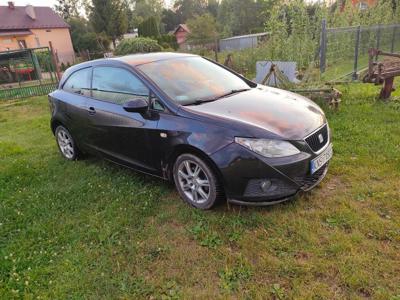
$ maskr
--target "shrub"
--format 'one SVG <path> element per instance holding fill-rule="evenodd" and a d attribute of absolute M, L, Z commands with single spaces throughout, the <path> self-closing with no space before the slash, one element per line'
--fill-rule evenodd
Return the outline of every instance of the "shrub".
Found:
<path fill-rule="evenodd" d="M 174 35 L 166 34 L 164 35 L 162 35 L 156 38 L 159 44 L 162 45 L 163 48 L 173 48 L 173 49 L 177 50 L 179 47 L 177 43 L 176 38 Z"/>
<path fill-rule="evenodd" d="M 122 40 L 115 50 L 115 54 L 118 55 L 124 55 L 138 53 L 142 53 L 155 52 L 162 51 L 162 47 L 159 45 L 157 41 L 149 38 L 137 37 L 139 38 L 134 38 L 126 39 Z"/>

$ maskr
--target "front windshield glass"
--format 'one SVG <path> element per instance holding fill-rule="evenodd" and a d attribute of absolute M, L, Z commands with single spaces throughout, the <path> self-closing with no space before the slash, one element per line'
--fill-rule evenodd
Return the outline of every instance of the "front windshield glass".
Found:
<path fill-rule="evenodd" d="M 174 101 L 182 105 L 186 105 L 214 100 L 224 95 L 237 91 L 248 89 L 250 88 L 248 84 L 234 74 L 211 62 L 200 57 L 185 57 L 182 58 L 159 61 L 141 65 L 138 68 L 152 80 Z"/>

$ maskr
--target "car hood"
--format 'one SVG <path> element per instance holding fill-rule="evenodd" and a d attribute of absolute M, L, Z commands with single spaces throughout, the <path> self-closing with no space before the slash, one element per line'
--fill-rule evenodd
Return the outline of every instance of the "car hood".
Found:
<path fill-rule="evenodd" d="M 300 95 L 274 88 L 263 86 L 258 87 L 245 92 L 239 93 L 211 102 L 185 107 L 189 111 L 205 114 L 209 116 L 222 118 L 231 121 L 243 123 L 266 130 L 284 139 L 299 140 L 303 138 L 323 125 L 326 121 L 324 113 L 319 106 L 310 100 Z"/>

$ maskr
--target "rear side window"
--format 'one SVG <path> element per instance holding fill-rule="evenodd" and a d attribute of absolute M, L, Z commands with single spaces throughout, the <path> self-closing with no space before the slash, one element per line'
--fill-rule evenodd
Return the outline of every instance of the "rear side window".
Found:
<path fill-rule="evenodd" d="M 148 102 L 149 90 L 138 78 L 128 71 L 120 68 L 110 67 L 96 67 L 93 71 L 92 94 L 93 98 L 118 104 L 122 104 L 130 100 L 143 97 Z"/>
<path fill-rule="evenodd" d="M 90 96 L 90 86 L 91 68 L 87 68 L 76 71 L 72 74 L 67 80 L 63 86 L 63 90 L 70 92 L 86 96 Z"/>

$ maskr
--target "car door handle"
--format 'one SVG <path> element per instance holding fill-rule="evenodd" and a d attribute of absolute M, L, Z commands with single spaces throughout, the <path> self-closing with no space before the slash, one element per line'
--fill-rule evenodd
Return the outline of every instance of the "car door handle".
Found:
<path fill-rule="evenodd" d="M 96 112 L 95 108 L 93 107 L 88 107 L 87 109 L 90 115 L 94 115 Z"/>

